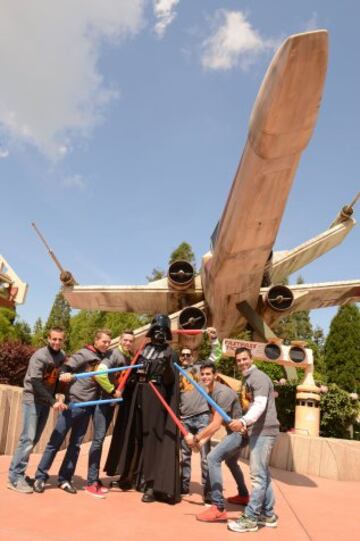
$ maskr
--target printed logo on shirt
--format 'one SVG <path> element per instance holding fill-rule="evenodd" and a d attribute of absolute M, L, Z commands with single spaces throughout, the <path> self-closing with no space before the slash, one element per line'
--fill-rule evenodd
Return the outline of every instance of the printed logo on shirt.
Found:
<path fill-rule="evenodd" d="M 185 376 L 181 376 L 180 379 L 180 391 L 183 392 L 190 392 L 194 390 L 194 388 L 193 384 L 189 382 Z M 198 384 L 200 380 L 199 374 L 195 368 L 194 368 L 189 371 L 189 374 Z"/>
<path fill-rule="evenodd" d="M 248 410 L 251 402 L 253 402 L 253 394 L 251 390 L 247 385 L 245 382 L 245 384 L 243 383 L 240 390 L 240 402 L 242 409 L 244 413 Z"/>
<path fill-rule="evenodd" d="M 55 367 L 52 367 L 50 366 L 45 373 L 43 377 L 43 381 L 47 383 L 50 386 L 54 385 L 58 379 L 59 369 Z"/>

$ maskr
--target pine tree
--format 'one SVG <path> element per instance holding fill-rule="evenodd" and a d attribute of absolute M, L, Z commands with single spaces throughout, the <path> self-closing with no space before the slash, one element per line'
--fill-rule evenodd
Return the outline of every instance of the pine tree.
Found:
<path fill-rule="evenodd" d="M 35 322 L 33 329 L 32 338 L 32 345 L 37 348 L 43 347 L 44 346 L 46 342 L 44 338 L 44 329 L 43 324 L 41 318 L 38 318 Z"/>
<path fill-rule="evenodd" d="M 325 345 L 325 357 L 326 369 L 329 382 L 335 383 L 342 388 L 350 392 L 360 392 L 360 311 L 357 305 L 353 304 L 340 307 L 336 315 L 331 322 L 330 329 Z"/>
<path fill-rule="evenodd" d="M 146 276 L 146 278 L 148 282 L 152 282 L 164 278 L 166 274 L 163 270 L 157 267 L 154 267 L 150 276 Z"/>
<path fill-rule="evenodd" d="M 191 245 L 186 242 L 182 242 L 171 254 L 169 260 L 169 265 L 170 265 L 176 261 L 181 260 L 186 261 L 192 264 L 195 270 L 196 266 L 196 261 L 194 253 L 192 249 Z"/>
<path fill-rule="evenodd" d="M 68 344 L 69 339 L 70 327 L 70 318 L 71 310 L 70 306 L 68 302 L 64 297 L 61 290 L 56 296 L 50 312 L 50 314 L 46 323 L 44 331 L 44 337 L 46 337 L 50 328 L 57 326 L 63 328 L 66 334 L 66 342 L 64 347 L 66 348 Z"/>

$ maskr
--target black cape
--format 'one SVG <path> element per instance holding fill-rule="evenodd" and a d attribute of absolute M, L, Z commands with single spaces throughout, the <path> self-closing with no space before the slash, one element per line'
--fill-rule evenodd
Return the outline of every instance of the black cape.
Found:
<path fill-rule="evenodd" d="M 124 401 L 120 404 L 107 460 L 104 469 L 109 476 L 119 475 L 121 480 L 126 480 L 135 484 L 138 490 L 148 483 L 152 483 L 156 498 L 171 503 L 180 502 L 179 432 L 175 424 L 149 385 L 138 381 L 139 375 L 134 371 L 124 393 Z M 147 378 L 153 381 L 157 389 L 165 399 L 177 416 L 179 415 L 179 382 L 178 373 L 173 364 L 177 360 L 177 356 L 168 345 L 161 346 L 150 344 L 145 347 L 140 361 L 148 365 L 148 373 Z"/>

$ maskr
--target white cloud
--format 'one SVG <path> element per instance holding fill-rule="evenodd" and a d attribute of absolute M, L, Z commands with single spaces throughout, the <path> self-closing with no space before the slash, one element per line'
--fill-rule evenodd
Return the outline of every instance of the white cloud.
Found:
<path fill-rule="evenodd" d="M 101 40 L 117 41 L 139 31 L 143 24 L 143 13 L 146 0 L 63 0 L 56 2 L 45 0 L 33 0 L 28 4 L 20 0 L 4 0 L 1 7 L 0 30 L 0 71 L 1 75 L 0 96 L 0 132 L 14 142 L 28 142 L 50 157 L 55 159 L 66 155 L 69 141 L 77 135 L 88 135 L 101 118 L 102 111 L 107 103 L 118 96 L 117 92 L 106 87 L 97 66 Z"/>
<path fill-rule="evenodd" d="M 5 148 L 0 147 L 0 159 L 3 159 L 8 157 L 9 155 L 9 150 Z"/>
<path fill-rule="evenodd" d="M 84 190 L 87 186 L 87 184 L 85 180 L 82 176 L 78 174 L 73 174 L 75 175 L 70 175 L 64 178 L 63 181 L 63 185 L 67 188 L 73 188 L 81 190 Z"/>
<path fill-rule="evenodd" d="M 157 19 L 157 23 L 155 25 L 155 32 L 160 39 L 164 36 L 166 29 L 172 22 L 176 16 L 175 10 L 176 6 L 179 2 L 179 0 L 154 0 L 153 3 L 154 14 Z"/>
<path fill-rule="evenodd" d="M 316 12 L 313 12 L 311 17 L 305 24 L 305 31 L 311 31 L 319 28 L 318 21 L 318 16 Z"/>
<path fill-rule="evenodd" d="M 257 57 L 269 49 L 273 49 L 275 44 L 272 40 L 265 40 L 260 35 L 251 25 L 244 14 L 240 11 L 228 11 L 221 9 L 216 11 L 213 22 L 215 29 L 212 35 L 203 42 L 203 52 L 201 61 L 204 68 L 216 70 L 227 70 L 236 67 L 246 70 L 251 64 L 255 62 Z"/>

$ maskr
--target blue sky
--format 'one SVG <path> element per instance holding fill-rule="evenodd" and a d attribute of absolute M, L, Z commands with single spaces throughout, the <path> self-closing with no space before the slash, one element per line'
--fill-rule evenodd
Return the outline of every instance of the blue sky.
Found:
<path fill-rule="evenodd" d="M 319 118 L 312 140 L 302 156 L 275 247 L 287 250 L 325 230 L 343 204 L 347 204 L 360 189 L 359 170 L 360 140 L 358 135 L 360 82 L 358 56 L 358 26 L 360 7 L 356 0 L 339 3 L 335 1 L 218 1 L 65 0 L 55 4 L 46 0 L 33 0 L 27 11 L 20 0 L 5 0 L 2 4 L 0 26 L 0 171 L 1 175 L 0 252 L 30 286 L 26 303 L 18 309 L 19 316 L 32 324 L 39 316 L 46 319 L 59 286 L 58 273 L 30 226 L 35 220 L 65 268 L 70 269 L 81 284 L 142 284 L 154 266 L 166 268 L 170 252 L 182 241 L 190 242 L 199 261 L 209 247 L 209 237 L 220 216 L 246 140 L 249 117 L 259 86 L 276 47 L 289 35 L 318 28 L 329 30 L 330 48 L 328 73 Z M 302 270 L 302 275 L 307 283 L 360 278 L 359 231 L 356 227 L 340 247 Z M 335 309 L 312 311 L 312 322 L 327 329 Z"/>

